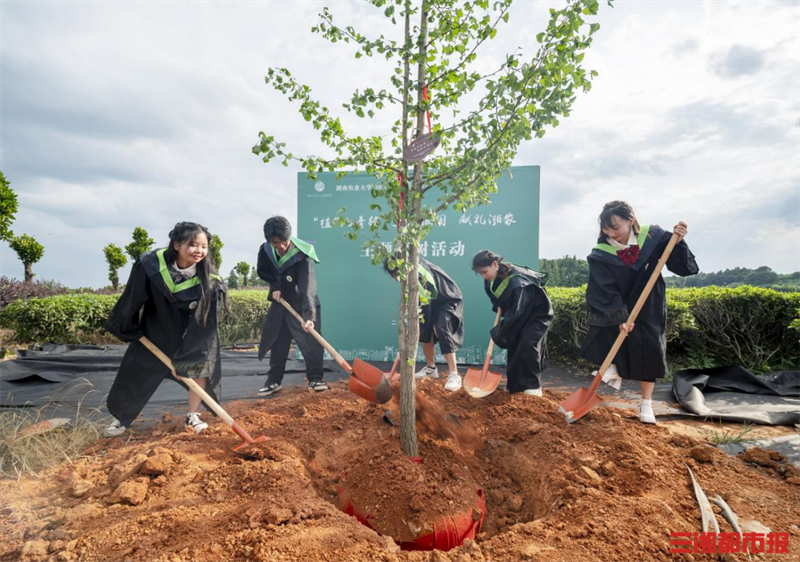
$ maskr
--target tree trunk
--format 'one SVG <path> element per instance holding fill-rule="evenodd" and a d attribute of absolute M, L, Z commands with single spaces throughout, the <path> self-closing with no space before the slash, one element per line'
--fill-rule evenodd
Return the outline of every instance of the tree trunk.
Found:
<path fill-rule="evenodd" d="M 32 270 L 32 263 L 30 262 L 25 262 L 24 265 L 24 282 L 32 282 L 33 278 L 35 275 Z"/>
<path fill-rule="evenodd" d="M 245 273 L 245 275 L 243 275 L 243 287 L 247 287 L 248 285 L 248 277 Z"/>
<path fill-rule="evenodd" d="M 414 371 L 419 339 L 419 283 L 418 279 L 419 257 L 419 248 L 412 243 L 404 254 L 411 266 L 406 282 L 401 284 L 401 293 L 399 330 L 402 364 L 400 402 L 400 427 L 401 447 L 407 456 L 419 456 L 416 428 Z M 424 125 L 423 90 L 425 75 L 425 59 L 427 36 L 427 3 L 423 0 L 421 7 L 419 45 L 417 102 L 416 107 L 416 137 L 422 134 Z M 413 224 L 421 224 L 421 197 L 422 167 L 421 163 L 415 163 L 413 183 L 407 190 L 406 204 L 411 204 L 410 216 Z M 410 32 L 408 14 L 407 10 L 406 15 L 406 38 Z M 408 88 L 406 79 L 406 93 Z"/>
<path fill-rule="evenodd" d="M 113 290 L 118 292 L 119 288 L 119 279 L 118 270 L 113 268 L 110 272 L 109 278 L 112 284 Z"/>

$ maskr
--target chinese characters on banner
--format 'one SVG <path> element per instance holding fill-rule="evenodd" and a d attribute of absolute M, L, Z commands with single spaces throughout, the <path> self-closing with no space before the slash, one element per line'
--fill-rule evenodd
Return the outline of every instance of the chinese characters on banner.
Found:
<path fill-rule="evenodd" d="M 420 245 L 420 256 L 427 258 L 432 258 L 448 256 L 457 257 L 464 257 L 466 253 L 466 244 L 461 240 L 448 242 L 444 241 L 424 240 Z M 464 213 L 459 217 L 459 225 L 478 226 L 510 226 L 516 223 L 513 213 L 498 214 Z M 360 215 L 355 221 L 360 227 L 371 226 L 379 220 L 378 216 L 372 215 L 368 217 Z M 321 229 L 327 229 L 334 228 L 330 217 L 314 216 L 313 221 Z M 346 185 L 337 186 L 336 190 L 352 190 L 358 190 L 369 185 Z M 441 214 L 436 216 L 436 226 L 441 227 L 447 226 L 447 215 Z M 360 257 L 371 258 L 371 250 L 362 248 Z M 391 243 L 383 243 L 387 250 L 391 250 Z M 427 219 L 423 224 L 432 224 Z"/>

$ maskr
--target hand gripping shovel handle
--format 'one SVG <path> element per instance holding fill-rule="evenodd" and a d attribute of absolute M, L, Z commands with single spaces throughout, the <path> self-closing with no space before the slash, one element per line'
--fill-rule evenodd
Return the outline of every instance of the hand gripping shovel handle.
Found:
<path fill-rule="evenodd" d="M 314 337 L 336 361 L 343 369 L 349 373 L 352 373 L 353 369 L 345 359 L 313 328 L 310 328 L 309 331 Z M 306 322 L 283 298 L 279 298 L 279 302 L 297 319 L 302 327 Z"/>
<path fill-rule="evenodd" d="M 653 287 L 657 281 L 660 275 L 662 270 L 671 254 L 679 239 L 679 235 L 674 232 L 669 242 L 638 299 L 626 322 L 628 329 L 633 324 L 644 305 Z M 595 392 L 603 376 L 615 357 L 619 349 L 627 336 L 627 333 L 621 331 L 597 373 L 589 391 L 591 395 Z"/>

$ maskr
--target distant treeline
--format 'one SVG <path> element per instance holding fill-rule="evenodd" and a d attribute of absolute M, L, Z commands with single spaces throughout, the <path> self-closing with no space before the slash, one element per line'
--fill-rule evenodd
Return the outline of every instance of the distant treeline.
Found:
<path fill-rule="evenodd" d="M 666 286 L 677 288 L 715 286 L 736 287 L 742 285 L 750 285 L 782 291 L 800 291 L 800 271 L 789 274 L 778 274 L 765 265 L 756 269 L 752 269 L 739 267 L 711 273 L 700 273 L 690 277 L 665 276 Z M 566 256 L 556 259 L 540 259 L 540 271 L 548 273 L 548 285 L 562 287 L 578 287 L 588 282 L 588 262 L 584 259 L 579 259 L 574 256 Z"/>

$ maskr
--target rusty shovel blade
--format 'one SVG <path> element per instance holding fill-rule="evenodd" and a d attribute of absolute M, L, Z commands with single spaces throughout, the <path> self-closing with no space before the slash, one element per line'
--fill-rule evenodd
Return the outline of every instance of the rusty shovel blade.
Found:
<path fill-rule="evenodd" d="M 573 423 L 585 415 L 592 409 L 602 403 L 603 399 L 592 390 L 582 387 L 569 396 L 560 405 L 558 412 L 565 416 L 565 420 L 569 423 Z"/>
<path fill-rule="evenodd" d="M 389 381 L 381 370 L 374 366 L 357 358 L 353 362 L 353 363 L 348 385 L 350 391 L 370 402 L 381 404 L 388 402 L 392 396 L 392 390 Z"/>

